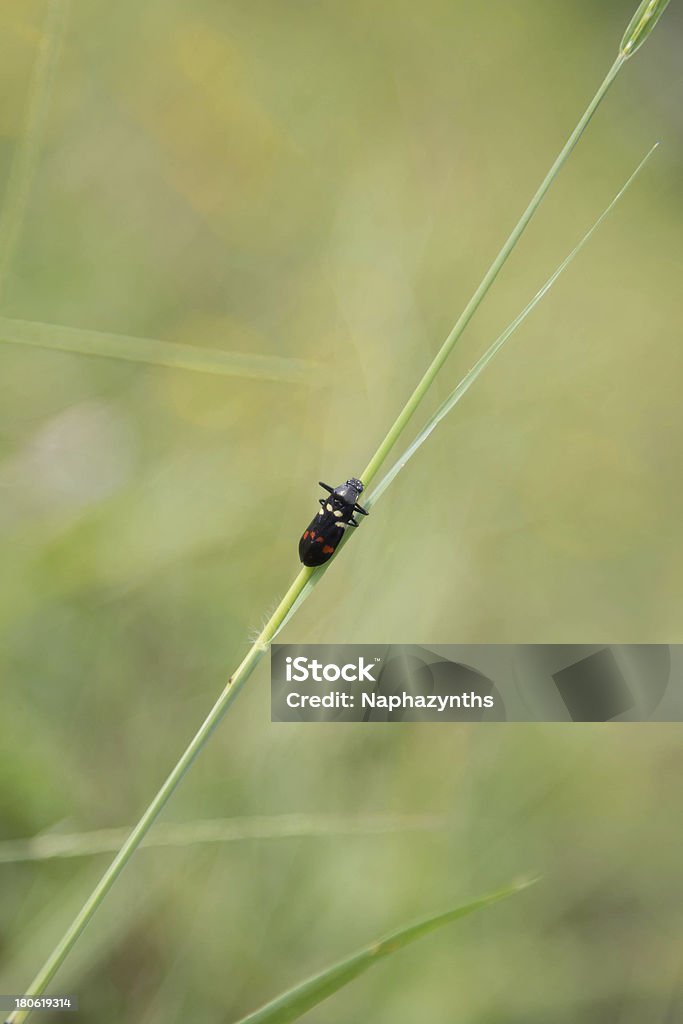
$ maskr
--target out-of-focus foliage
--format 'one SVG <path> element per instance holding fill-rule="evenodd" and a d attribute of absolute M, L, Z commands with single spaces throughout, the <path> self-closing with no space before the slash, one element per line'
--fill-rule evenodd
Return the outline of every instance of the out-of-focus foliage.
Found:
<path fill-rule="evenodd" d="M 0 239 L 1 317 L 319 364 L 323 382 L 228 378 L 0 344 L 0 829 L 8 837 L 119 826 L 136 819 L 297 568 L 296 542 L 315 505 L 318 479 L 340 480 L 362 468 L 477 283 L 616 53 L 633 0 L 493 3 L 298 3 L 53 1 L 47 38 L 45 0 L 1 3 L 0 182 L 16 230 Z M 271 727 L 265 661 L 166 811 L 167 821 L 282 813 L 448 813 L 454 826 L 445 832 L 285 839 L 138 853 L 60 973 L 53 990 L 80 993 L 82 1022 L 229 1021 L 389 928 L 533 870 L 547 877 L 534 891 L 388 962 L 309 1016 L 315 1022 L 461 1019 L 479 1024 L 671 1023 L 681 1016 L 680 810 L 681 730 L 675 727 Z M 612 219 L 411 465 L 281 638 L 314 642 L 680 641 L 683 511 L 680 288 L 683 238 L 680 58 L 683 16 L 672 4 L 644 51 L 628 65 L 430 396 L 424 419 L 563 257 L 656 138 L 661 151 Z M 104 859 L 5 865 L 0 869 L 0 991 L 17 991 L 29 980 L 102 871 Z M 53 44 L 55 58 L 41 106 L 35 101 L 36 64 Z"/>

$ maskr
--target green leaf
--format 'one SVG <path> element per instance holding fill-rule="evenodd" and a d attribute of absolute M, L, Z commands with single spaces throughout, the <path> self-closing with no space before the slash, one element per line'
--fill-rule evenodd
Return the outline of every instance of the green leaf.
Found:
<path fill-rule="evenodd" d="M 397 931 L 313 977 L 278 997 L 250 1015 L 240 1020 L 237 1024 L 283 1024 L 295 1020 L 362 974 L 375 964 L 420 938 L 444 926 L 520 892 L 533 883 L 534 879 L 517 883 L 467 904 L 427 918 L 417 923 Z"/>

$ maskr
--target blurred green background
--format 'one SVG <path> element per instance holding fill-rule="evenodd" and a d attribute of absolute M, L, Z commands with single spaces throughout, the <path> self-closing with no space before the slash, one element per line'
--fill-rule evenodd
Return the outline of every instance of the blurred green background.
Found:
<path fill-rule="evenodd" d="M 122 826 L 136 820 L 298 568 L 296 541 L 316 507 L 319 478 L 335 484 L 365 465 L 612 62 L 636 0 L 382 3 L 105 2 L 2 1 L 0 342 L 16 341 L 22 320 L 297 361 L 297 381 L 231 378 L 0 344 L 0 653 L 1 663 L 0 832 L 3 839 Z M 327 815 L 446 815 L 447 829 L 261 840 L 139 851 L 50 989 L 80 994 L 82 1022 L 230 1022 L 296 981 L 395 926 L 535 871 L 546 876 L 537 888 L 401 953 L 309 1015 L 310 1022 L 458 1020 L 483 1024 L 672 1024 L 683 1019 L 681 872 L 681 728 L 670 726 L 270 726 L 268 666 L 264 661 L 164 814 L 165 822 L 301 813 L 311 829 Z M 416 428 L 574 244 L 656 139 L 657 156 L 596 239 L 397 482 L 280 639 L 295 642 L 681 642 L 683 476 L 681 472 L 683 12 L 673 3 L 650 41 L 625 70 L 416 418 Z M 109 859 L 0 864 L 0 991 L 20 992 L 74 915 Z"/>

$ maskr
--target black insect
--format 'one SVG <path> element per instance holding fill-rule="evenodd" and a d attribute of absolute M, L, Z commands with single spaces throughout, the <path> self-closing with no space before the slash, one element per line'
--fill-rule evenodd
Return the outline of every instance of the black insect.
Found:
<path fill-rule="evenodd" d="M 361 481 L 355 478 L 351 478 L 334 489 L 321 481 L 319 485 L 329 492 L 329 497 L 320 499 L 321 509 L 304 533 L 299 544 L 299 556 L 302 563 L 307 566 L 317 566 L 323 564 L 332 556 L 344 534 L 345 529 L 349 526 L 355 527 L 359 525 L 353 517 L 354 513 L 365 515 L 370 514 L 356 502 L 364 488 Z"/>

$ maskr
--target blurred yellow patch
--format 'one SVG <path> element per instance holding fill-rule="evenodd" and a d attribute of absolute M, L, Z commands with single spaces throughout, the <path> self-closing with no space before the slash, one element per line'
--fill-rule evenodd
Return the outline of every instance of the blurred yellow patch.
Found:
<path fill-rule="evenodd" d="M 21 133 L 23 126 L 30 79 L 43 39 L 44 4 L 36 2 L 10 3 L 5 2 L 0 5 L 0 35 L 3 39 L 2 56 L 2 72 L 3 86 L 0 90 L 0 135 L 13 137 Z"/>
<path fill-rule="evenodd" d="M 193 209 L 205 216 L 213 216 L 217 209 L 228 211 L 233 203 L 242 205 L 249 196 L 258 195 L 267 187 L 277 167 L 277 154 L 285 139 L 257 97 L 250 92 L 240 51 L 230 38 L 201 22 L 183 22 L 171 29 L 163 47 L 156 50 L 155 77 L 151 80 L 131 77 L 125 84 L 130 112 L 163 148 L 167 156 L 166 173 L 174 188 L 186 198 Z"/>

